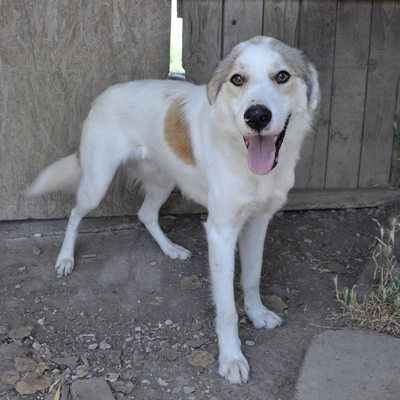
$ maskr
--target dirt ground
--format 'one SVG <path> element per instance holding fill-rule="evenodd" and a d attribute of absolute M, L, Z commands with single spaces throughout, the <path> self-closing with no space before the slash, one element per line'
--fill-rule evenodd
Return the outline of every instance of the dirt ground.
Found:
<path fill-rule="evenodd" d="M 263 295 L 282 299 L 287 307 L 283 312 L 285 324 L 272 331 L 255 329 L 245 316 L 241 316 L 239 330 L 244 353 L 250 363 L 251 373 L 249 383 L 239 386 L 233 385 L 218 376 L 218 351 L 213 323 L 214 310 L 211 298 L 206 243 L 203 225 L 206 215 L 184 215 L 161 218 L 163 228 L 171 239 L 193 251 L 193 257 L 186 261 L 171 260 L 163 254 L 136 217 L 87 219 L 82 223 L 76 249 L 76 270 L 67 277 L 58 280 L 53 269 L 66 226 L 66 220 L 47 221 L 5 222 L 0 224 L 1 253 L 0 287 L 0 398 L 10 400 L 54 399 L 57 387 L 61 385 L 62 400 L 72 398 L 69 388 L 74 381 L 100 377 L 105 377 L 116 399 L 210 399 L 214 400 L 237 399 L 290 399 L 303 357 L 312 337 L 329 328 L 325 318 L 339 307 L 334 298 L 333 276 L 339 274 L 339 287 L 353 287 L 374 249 L 374 238 L 380 233 L 375 218 L 384 225 L 390 215 L 397 213 L 397 207 L 383 207 L 378 209 L 334 210 L 278 213 L 271 222 L 266 239 L 261 291 Z M 21 383 L 34 368 L 37 374 L 35 382 L 27 382 L 28 389 L 21 389 Z M 23 395 L 18 394 L 28 390 L 44 380 L 46 389 Z M 235 288 L 238 300 L 241 294 L 237 279 Z M 16 379 L 4 383 L 5 377 L 12 376 Z M 240 269 L 237 262 L 237 278 Z"/>

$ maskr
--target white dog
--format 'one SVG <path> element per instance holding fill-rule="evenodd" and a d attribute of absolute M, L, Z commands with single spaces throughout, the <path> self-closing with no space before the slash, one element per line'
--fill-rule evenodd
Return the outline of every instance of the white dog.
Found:
<path fill-rule="evenodd" d="M 55 266 L 58 276 L 68 275 L 74 269 L 74 246 L 81 219 L 99 204 L 106 192 L 118 167 L 124 163 L 132 177 L 141 183 L 145 197 L 138 216 L 166 255 L 184 260 L 190 258 L 191 252 L 170 241 L 161 230 L 158 221 L 158 210 L 177 184 L 183 194 L 206 207 L 208 211 L 206 227 L 213 292 L 216 308 L 216 327 L 219 344 L 219 374 L 233 383 L 247 382 L 249 375 L 249 365 L 242 353 L 238 332 L 238 318 L 235 307 L 233 279 L 235 251 L 238 239 L 242 269 L 241 283 L 244 294 L 244 306 L 248 316 L 256 328 L 274 328 L 282 323 L 281 318 L 263 306 L 260 298 L 259 285 L 265 235 L 270 218 L 286 201 L 288 191 L 294 185 L 294 171 L 304 137 L 312 128 L 314 113 L 319 108 L 320 94 L 317 73 L 314 67 L 301 51 L 268 37 L 257 37 L 236 46 L 228 56 L 220 62 L 206 87 L 178 81 L 138 81 L 112 86 L 96 99 L 84 124 L 79 152 L 62 159 L 46 168 L 27 191 L 27 195 L 34 196 L 53 191 L 71 189 L 77 190 L 77 203 L 70 216 L 63 245 Z"/>

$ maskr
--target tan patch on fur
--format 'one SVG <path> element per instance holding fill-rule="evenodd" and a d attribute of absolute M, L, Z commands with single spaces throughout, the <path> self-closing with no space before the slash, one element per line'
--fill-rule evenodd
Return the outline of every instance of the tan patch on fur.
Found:
<path fill-rule="evenodd" d="M 183 100 L 176 100 L 171 105 L 167 111 L 164 121 L 164 135 L 166 141 L 177 157 L 178 157 L 186 164 L 194 166 L 195 162 L 190 139 L 189 126 L 183 115 Z"/>

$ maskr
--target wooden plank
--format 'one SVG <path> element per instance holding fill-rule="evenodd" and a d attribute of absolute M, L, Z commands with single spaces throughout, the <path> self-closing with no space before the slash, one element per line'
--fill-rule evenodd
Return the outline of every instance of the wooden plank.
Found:
<path fill-rule="evenodd" d="M 183 67 L 186 72 L 186 79 L 197 84 L 206 84 L 210 78 L 213 71 L 221 58 L 222 48 L 222 23 L 223 1 L 195 0 L 185 0 L 182 5 L 183 25 Z"/>
<path fill-rule="evenodd" d="M 0 52 L 0 90 L 2 97 L 0 104 L 0 210 L 0 219 L 55 218 L 67 216 L 74 203 L 73 197 L 57 195 L 27 200 L 20 193 L 46 165 L 77 150 L 82 124 L 88 112 L 91 101 L 107 87 L 112 84 L 133 79 L 167 77 L 169 66 L 170 0 L 117 0 L 110 2 L 84 2 L 80 0 L 39 2 L 4 0 L 0 2 L 0 12 L 2 16 Z M 112 187 L 106 200 L 93 215 L 119 215 L 137 212 L 137 194 L 124 193 L 124 186 Z"/>
<path fill-rule="evenodd" d="M 400 76 L 400 41 L 400 3 L 396 2 L 374 1 L 373 6 L 370 57 L 369 61 L 368 82 L 365 111 L 364 130 L 358 187 L 386 186 L 390 180 L 390 175 L 393 145 L 393 128 L 394 114 L 397 104 L 396 92 Z"/>
<path fill-rule="evenodd" d="M 283 209 L 286 210 L 301 210 L 324 209 L 338 209 L 361 208 L 367 208 L 392 205 L 400 202 L 400 189 L 384 188 L 361 188 L 359 189 L 319 189 L 297 190 L 293 190 L 289 193 L 288 200 Z"/>
<path fill-rule="evenodd" d="M 234 46 L 243 41 L 250 39 L 255 36 L 262 35 L 263 19 L 263 0 L 254 0 L 250 1 L 242 0 L 225 0 L 224 4 L 223 47 L 223 58 L 231 51 Z"/>
<path fill-rule="evenodd" d="M 301 4 L 301 14 L 299 38 L 299 47 L 304 51 L 315 65 L 319 74 L 319 78 L 321 90 L 321 104 L 319 113 L 318 113 L 314 132 L 309 135 L 304 143 L 299 164 L 296 168 L 296 181 L 295 188 L 301 189 L 312 188 L 325 188 L 326 164 L 329 132 L 331 99 L 331 91 L 333 75 L 334 51 L 334 44 L 336 28 L 336 2 L 330 1 L 322 2 L 318 0 L 303 0 Z"/>
<path fill-rule="evenodd" d="M 297 47 L 298 45 L 298 40 L 300 17 L 300 0 L 267 0 L 264 5 L 263 26 L 263 35 L 274 37 L 292 46 Z"/>
<path fill-rule="evenodd" d="M 371 208 L 382 206 L 387 206 L 400 203 L 400 189 L 388 188 L 365 188 L 361 189 L 312 189 L 302 190 L 294 189 L 289 192 L 288 199 L 282 210 L 289 211 L 307 210 L 328 209 Z M 179 194 L 173 194 L 162 208 L 160 214 L 162 215 L 188 213 L 206 213 L 207 209 L 199 205 L 184 198 Z"/>
<path fill-rule="evenodd" d="M 365 99 L 369 49 L 372 1 L 364 1 L 360 3 L 356 3 L 340 0 L 338 3 L 334 69 L 333 74 L 333 82 L 330 129 L 325 188 L 356 188 L 358 183 L 358 177 L 364 114 L 364 105 Z"/>

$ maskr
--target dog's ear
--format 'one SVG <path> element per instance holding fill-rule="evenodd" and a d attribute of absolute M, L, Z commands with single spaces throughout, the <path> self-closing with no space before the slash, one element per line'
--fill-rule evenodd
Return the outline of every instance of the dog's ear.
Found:
<path fill-rule="evenodd" d="M 217 71 L 214 71 L 207 85 L 207 96 L 210 104 L 212 105 L 215 101 L 220 88 L 222 84 L 218 78 L 217 75 Z"/>
<path fill-rule="evenodd" d="M 207 96 L 210 103 L 211 104 L 215 103 L 218 94 L 224 82 L 228 79 L 229 75 L 232 71 L 235 62 L 238 56 L 242 50 L 243 43 L 240 43 L 233 48 L 226 58 L 219 62 L 207 85 Z"/>
<path fill-rule="evenodd" d="M 313 64 L 308 61 L 307 66 L 308 71 L 307 72 L 306 85 L 307 83 L 307 91 L 308 105 L 312 111 L 316 111 L 319 109 L 321 96 L 320 92 L 320 88 L 318 78 L 318 74 Z"/>

